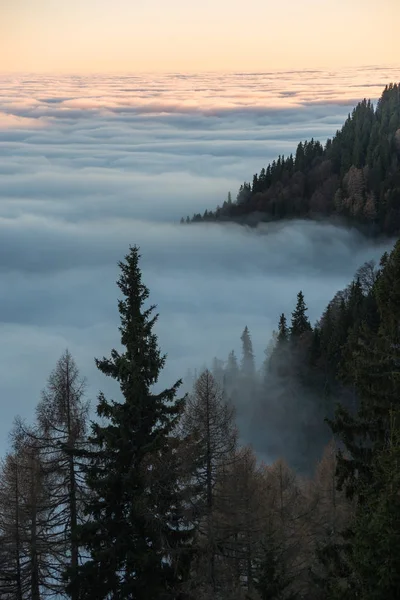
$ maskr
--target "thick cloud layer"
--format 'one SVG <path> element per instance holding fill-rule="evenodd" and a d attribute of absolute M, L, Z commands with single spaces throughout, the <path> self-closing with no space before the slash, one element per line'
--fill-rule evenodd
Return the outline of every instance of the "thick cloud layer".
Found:
<path fill-rule="evenodd" d="M 225 357 L 231 349 L 240 350 L 240 332 L 248 324 L 259 360 L 280 312 L 291 312 L 299 289 L 304 291 L 312 320 L 316 319 L 335 292 L 346 285 L 357 268 L 366 260 L 379 257 L 390 242 L 372 245 L 356 233 L 329 225 L 295 222 L 249 230 L 232 225 L 182 226 L 176 223 L 181 216 L 213 207 L 274 157 L 294 151 L 298 140 L 313 137 L 323 140 L 334 134 L 355 102 L 365 96 L 377 97 L 391 73 L 364 71 L 361 85 L 359 73 L 324 74 L 317 72 L 222 76 L 99 77 L 4 77 L 0 95 L 0 335 L 0 385 L 2 404 L 0 427 L 0 452 L 4 451 L 14 414 L 31 418 L 42 387 L 63 350 L 68 346 L 89 383 L 88 393 L 94 404 L 98 390 L 116 394 L 116 387 L 95 370 L 93 357 L 107 355 L 112 346 L 118 346 L 117 263 L 133 243 L 141 245 L 144 279 L 159 310 L 158 338 L 169 359 L 161 383 L 168 384 L 216 356 Z"/>

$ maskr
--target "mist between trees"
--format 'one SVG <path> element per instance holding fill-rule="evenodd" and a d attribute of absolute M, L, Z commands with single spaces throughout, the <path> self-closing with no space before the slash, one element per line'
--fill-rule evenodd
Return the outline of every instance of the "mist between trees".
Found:
<path fill-rule="evenodd" d="M 248 600 L 351 598 L 395 598 L 400 585 L 399 455 L 400 447 L 398 407 L 399 389 L 400 241 L 390 255 L 384 254 L 379 265 L 366 262 L 346 289 L 337 293 L 314 326 L 309 322 L 304 291 L 299 291 L 292 315 L 277 315 L 277 329 L 266 348 L 262 368 L 256 369 L 249 328 L 245 327 L 241 336 L 242 353 L 239 359 L 232 350 L 225 361 L 215 358 L 211 367 L 186 376 L 187 394 L 178 397 L 182 380 L 155 394 L 153 390 L 165 363 L 153 329 L 157 321 L 139 265 L 139 248 L 133 246 L 119 266 L 120 350 L 112 349 L 109 358 L 95 359 L 99 371 L 119 382 L 120 398 L 110 399 L 99 393 L 94 421 L 90 420 L 84 380 L 69 350 L 60 357 L 45 386 L 32 424 L 17 417 L 10 438 L 10 448 L 1 465 L 0 508 L 0 598 L 7 600 L 70 598 L 74 600 L 189 600 L 193 599 Z M 251 439 L 252 445 L 242 444 L 241 438 Z"/>

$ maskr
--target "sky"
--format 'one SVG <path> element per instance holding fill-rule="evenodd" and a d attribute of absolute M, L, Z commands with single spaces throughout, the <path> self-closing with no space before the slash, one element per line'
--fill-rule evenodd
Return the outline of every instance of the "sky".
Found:
<path fill-rule="evenodd" d="M 197 2 L 182 0 L 73 0 L 64 3 L 57 0 L 0 0 L 0 72 L 55 72 L 60 73 L 151 72 L 258 71 L 277 69 L 343 68 L 364 65 L 393 65 L 398 55 L 398 25 L 400 21 L 400 2 L 395 0 L 288 0 L 281 2 L 274 0 L 204 0 Z"/>
<path fill-rule="evenodd" d="M 99 390 L 118 399 L 118 387 L 95 369 L 94 357 L 108 356 L 112 347 L 119 347 L 117 265 L 133 243 L 141 246 L 143 279 L 160 314 L 156 330 L 162 351 L 169 355 L 159 385 L 170 385 L 191 370 L 210 363 L 214 355 L 224 360 L 233 348 L 240 356 L 240 336 L 246 324 L 250 328 L 258 365 L 281 312 L 292 313 L 298 291 L 302 288 L 314 323 L 336 291 L 347 286 L 358 267 L 368 260 L 377 259 L 393 245 L 390 240 L 375 245 L 357 233 L 327 224 L 292 222 L 252 230 L 232 225 L 179 225 L 180 217 L 214 207 L 225 200 L 230 190 L 234 198 L 240 184 L 280 154 L 293 153 L 299 140 L 313 137 L 323 142 L 337 131 L 356 102 L 366 96 L 376 100 L 387 82 L 398 80 L 399 69 L 352 69 L 251 74 L 143 75 L 2 75 L 0 90 L 0 456 L 7 448 L 7 436 L 17 413 L 31 422 L 46 379 L 67 346 L 88 382 L 87 394 L 94 407 Z"/>

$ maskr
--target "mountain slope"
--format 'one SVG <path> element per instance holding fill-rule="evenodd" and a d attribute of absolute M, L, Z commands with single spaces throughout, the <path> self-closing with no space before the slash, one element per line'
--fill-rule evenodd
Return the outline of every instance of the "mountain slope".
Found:
<path fill-rule="evenodd" d="M 265 168 L 253 176 L 252 184 L 245 182 L 239 189 L 236 200 L 232 201 L 230 193 L 222 206 L 213 211 L 207 211 L 202 215 L 196 214 L 191 218 L 181 219 L 181 223 L 212 221 L 234 221 L 251 224 L 259 222 L 293 218 L 307 218 L 316 219 L 334 216 L 354 226 L 361 227 L 371 234 L 384 234 L 391 235 L 400 233 L 400 84 L 389 84 L 384 90 L 376 106 L 364 99 L 353 110 L 342 127 L 332 139 L 328 139 L 325 147 L 313 139 L 298 144 L 295 154 L 288 157 L 280 156 Z"/>

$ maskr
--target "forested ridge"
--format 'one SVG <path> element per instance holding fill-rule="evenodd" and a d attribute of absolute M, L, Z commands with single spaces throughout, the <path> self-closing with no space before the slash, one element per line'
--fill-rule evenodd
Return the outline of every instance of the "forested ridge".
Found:
<path fill-rule="evenodd" d="M 281 156 L 253 176 L 252 182 L 243 182 L 234 201 L 230 192 L 221 207 L 181 219 L 181 223 L 216 221 L 233 221 L 254 225 L 259 222 L 293 218 L 314 219 L 333 217 L 344 223 L 359 227 L 369 235 L 396 235 L 400 233 L 400 84 L 391 84 L 386 86 L 376 106 L 365 99 L 354 108 L 342 127 L 332 139 L 328 139 L 325 146 L 313 139 L 299 143 L 295 152 L 288 157 Z"/>
<path fill-rule="evenodd" d="M 0 598 L 7 600 L 42 600 L 46 598 L 70 598 L 74 600 L 261 600 L 386 599 L 400 597 L 400 375 L 400 240 L 390 254 L 384 254 L 379 265 L 363 264 L 345 290 L 338 291 L 315 325 L 308 320 L 305 294 L 299 290 L 291 315 L 277 315 L 277 328 L 266 347 L 264 364 L 257 370 L 249 328 L 243 329 L 241 358 L 232 350 L 226 360 L 213 359 L 212 367 L 194 375 L 189 395 L 179 394 L 181 380 L 157 394 L 152 390 L 165 364 L 153 329 L 158 318 L 149 302 L 149 290 L 142 281 L 139 250 L 133 246 L 120 264 L 119 299 L 121 351 L 112 349 L 108 358 L 96 359 L 97 369 L 120 384 L 120 399 L 110 399 L 99 393 L 95 421 L 90 421 L 84 381 L 70 352 L 64 352 L 52 371 L 38 403 L 34 423 L 16 418 L 8 454 L 1 463 L 0 510 Z M 271 461 L 258 461 L 256 447 L 241 445 L 239 424 L 250 415 L 259 425 L 259 439 L 266 439 Z"/>

